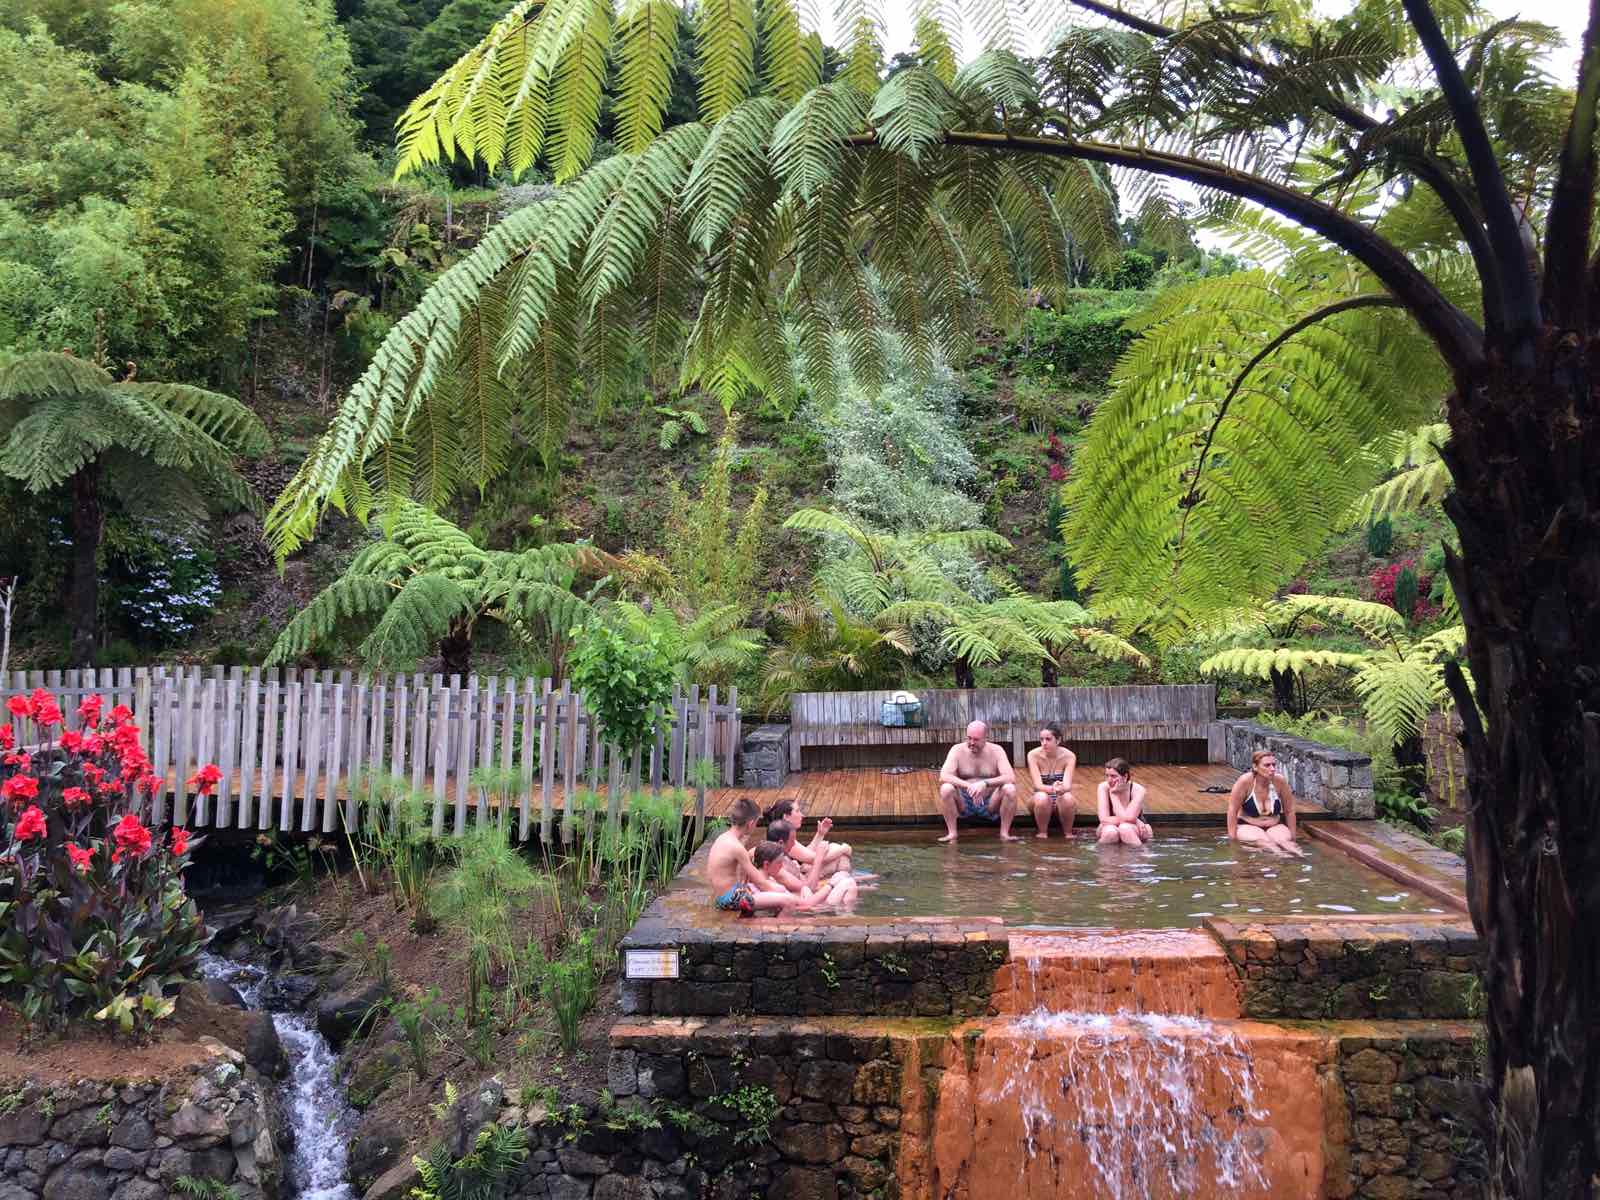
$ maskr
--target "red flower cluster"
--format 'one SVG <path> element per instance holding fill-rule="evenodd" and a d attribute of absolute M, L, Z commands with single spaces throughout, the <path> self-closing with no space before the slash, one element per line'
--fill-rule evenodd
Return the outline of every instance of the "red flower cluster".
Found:
<path fill-rule="evenodd" d="M 23 801 L 35 799 L 38 793 L 38 781 L 30 775 L 18 774 L 7 779 L 0 787 L 0 796 L 13 806 L 20 805 Z"/>
<path fill-rule="evenodd" d="M 222 777 L 220 769 L 214 764 L 206 764 L 192 777 L 187 782 L 187 786 L 196 790 L 197 794 L 201 796 L 210 796 Z"/>
<path fill-rule="evenodd" d="M 0 725 L 0 750 L 11 751 L 15 746 L 15 735 L 11 723 Z"/>
<path fill-rule="evenodd" d="M 1070 468 L 1067 464 L 1067 451 L 1057 434 L 1051 433 L 1042 449 L 1048 461 L 1047 476 L 1052 483 L 1065 482 L 1070 472 Z"/>
<path fill-rule="evenodd" d="M 171 849 L 174 856 L 180 857 L 187 853 L 190 834 L 188 830 L 175 826 L 171 832 Z"/>
<path fill-rule="evenodd" d="M 100 722 L 103 699 L 100 695 L 92 695 L 84 699 L 79 705 L 78 714 L 81 724 L 84 728 L 93 729 L 97 728 Z"/>
<path fill-rule="evenodd" d="M 34 838 L 42 838 L 46 835 L 47 826 L 43 811 L 34 804 L 25 810 L 17 822 L 15 829 L 15 839 L 19 842 L 25 842 Z"/>
<path fill-rule="evenodd" d="M 44 727 L 49 727 L 62 724 L 64 719 L 60 708 L 54 697 L 42 688 L 35 690 L 29 697 L 13 696 L 7 701 L 7 708 L 14 716 L 25 717 Z"/>
<path fill-rule="evenodd" d="M 70 787 L 63 790 L 63 801 L 68 809 L 72 810 L 89 806 L 92 802 L 92 797 L 88 791 L 78 787 Z"/>
<path fill-rule="evenodd" d="M 150 830 L 145 827 L 134 813 L 127 813 L 112 831 L 117 848 L 112 857 L 113 862 L 119 862 L 125 852 L 139 858 L 149 853 L 153 842 Z"/>
<path fill-rule="evenodd" d="M 1408 568 L 1416 572 L 1417 562 L 1414 556 L 1394 561 L 1373 571 L 1369 578 L 1369 585 L 1372 590 L 1372 599 L 1377 603 L 1393 607 L 1395 603 L 1395 585 L 1400 574 Z M 1432 587 L 1433 574 L 1419 574 L 1417 579 L 1418 589 L 1418 605 L 1412 613 L 1401 614 L 1410 620 L 1420 621 L 1437 614 L 1438 609 L 1423 610 Z"/>
<path fill-rule="evenodd" d="M 90 868 L 94 852 L 92 848 L 86 849 L 73 843 L 66 843 L 65 848 L 73 868 L 86 873 Z"/>

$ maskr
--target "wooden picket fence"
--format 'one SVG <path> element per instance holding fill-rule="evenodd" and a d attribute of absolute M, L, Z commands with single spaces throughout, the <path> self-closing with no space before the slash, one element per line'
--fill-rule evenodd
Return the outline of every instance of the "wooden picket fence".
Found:
<path fill-rule="evenodd" d="M 348 671 L 160 667 L 12 672 L 0 680 L 0 696 L 43 688 L 56 696 L 71 729 L 78 727 L 77 707 L 91 693 L 133 709 L 156 773 L 169 781 L 152 817 L 189 826 L 330 833 L 359 821 L 357 776 L 394 777 L 416 794 L 432 795 L 432 831 L 442 836 L 452 807 L 451 832 L 464 832 L 470 807 L 479 821 L 517 814 L 520 838 L 528 838 L 536 808 L 542 841 L 550 841 L 557 809 L 584 788 L 605 793 L 608 819 L 616 820 L 625 790 L 697 787 L 697 813 L 704 813 L 704 787 L 718 783 L 695 764 L 711 761 L 723 785 L 732 785 L 741 733 L 736 687 L 723 699 L 715 685 L 674 691 L 670 729 L 626 763 L 566 681 L 557 689 L 549 678 L 359 674 Z M 221 768 L 222 780 L 211 796 L 196 795 L 187 782 L 206 762 Z M 497 773 L 495 789 L 475 785 L 473 776 L 483 768 Z"/>

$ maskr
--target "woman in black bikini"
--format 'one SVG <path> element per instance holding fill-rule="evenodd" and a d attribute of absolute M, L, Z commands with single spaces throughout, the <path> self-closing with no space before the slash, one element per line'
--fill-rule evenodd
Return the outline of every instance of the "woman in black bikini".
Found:
<path fill-rule="evenodd" d="M 1027 753 L 1027 765 L 1033 781 L 1032 809 L 1034 814 L 1037 838 L 1048 838 L 1052 813 L 1059 815 L 1064 835 L 1071 839 L 1075 814 L 1075 800 L 1072 790 L 1072 777 L 1076 762 L 1075 754 L 1061 745 L 1061 733 L 1058 725 L 1049 722 L 1040 729 L 1040 745 Z"/>
<path fill-rule="evenodd" d="M 1268 750 L 1258 750 L 1252 754 L 1252 768 L 1238 778 L 1230 793 L 1227 817 L 1228 837 L 1244 845 L 1268 848 L 1281 855 L 1303 856 L 1303 852 L 1297 844 L 1293 794 L 1285 777 L 1279 773 L 1275 754 Z"/>

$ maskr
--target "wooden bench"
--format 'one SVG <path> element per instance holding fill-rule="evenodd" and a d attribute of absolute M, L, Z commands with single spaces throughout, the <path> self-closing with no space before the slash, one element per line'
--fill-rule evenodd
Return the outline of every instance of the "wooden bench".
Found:
<path fill-rule="evenodd" d="M 861 748 L 883 751 L 875 757 L 928 759 L 933 747 L 947 747 L 964 737 L 966 725 L 977 719 L 988 723 L 990 740 L 1009 746 L 1013 764 L 1020 766 L 1041 725 L 1053 721 L 1061 727 L 1064 743 L 1081 757 L 1121 754 L 1140 762 L 1206 761 L 1205 744 L 1215 718 L 1215 685 L 1209 684 L 1108 687 L 933 689 L 916 692 L 924 707 L 926 725 L 915 729 L 880 725 L 881 703 L 896 694 L 892 691 L 802 692 L 791 695 L 790 770 L 800 770 L 804 751 L 816 751 L 812 759 L 840 759 L 843 751 Z M 865 765 L 863 754 L 850 760 Z"/>

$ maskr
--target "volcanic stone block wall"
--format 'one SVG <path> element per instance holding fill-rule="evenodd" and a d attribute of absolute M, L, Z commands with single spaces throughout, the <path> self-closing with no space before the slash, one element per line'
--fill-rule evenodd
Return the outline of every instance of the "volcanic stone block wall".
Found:
<path fill-rule="evenodd" d="M 765 1197 L 769 1200 L 843 1200 L 896 1194 L 895 1177 L 902 1139 L 915 1131 L 916 1115 L 902 1112 L 903 1080 L 920 1040 L 903 1032 L 763 1020 L 746 1023 L 657 1020 L 613 1028 L 608 1087 L 618 1104 L 611 1112 L 593 1110 L 542 1121 L 530 1130 L 532 1152 L 507 1189 L 512 1197 L 593 1200 Z"/>
<path fill-rule="evenodd" d="M 1349 1190 L 1332 1190 L 1329 1195 L 1377 1200 L 1472 1200 L 1485 1194 L 1486 1108 L 1479 1083 L 1483 1047 L 1481 1029 L 1461 1025 L 1429 1028 L 1424 1034 L 1374 1028 L 1369 1036 L 1344 1036 L 1339 1042 L 1338 1069 L 1348 1110 L 1348 1138 L 1344 1151 Z"/>
<path fill-rule="evenodd" d="M 164 1079 L 114 1083 L 87 1082 L 53 1086 L 27 1081 L 0 1081 L 0 1200 L 159 1200 L 180 1194 L 176 1182 L 183 1176 L 225 1184 L 239 1200 L 267 1200 L 278 1195 L 281 1161 L 273 1135 L 270 1087 L 237 1053 L 216 1042 L 204 1040 L 213 1055 L 208 1061 L 176 1070 Z"/>
<path fill-rule="evenodd" d="M 998 919 L 954 921 L 939 918 L 850 922 L 830 925 L 816 919 L 808 922 L 751 921 L 706 932 L 645 918 L 624 938 L 623 949 L 679 949 L 680 978 L 662 980 L 624 980 L 620 985 L 623 1011 L 628 1014 L 674 1016 L 745 1014 L 816 1015 L 859 1013 L 881 1016 L 967 1017 L 986 1014 L 997 968 L 1007 960 L 1008 934 Z"/>
<path fill-rule="evenodd" d="M 1481 941 L 1465 921 L 1308 921 L 1302 924 L 1275 922 L 1249 925 L 1211 918 L 1205 924 L 1222 943 L 1242 980 L 1242 1015 L 1257 1019 L 1458 1019 L 1478 1016 L 1482 1000 L 1479 979 L 1483 949 Z"/>

